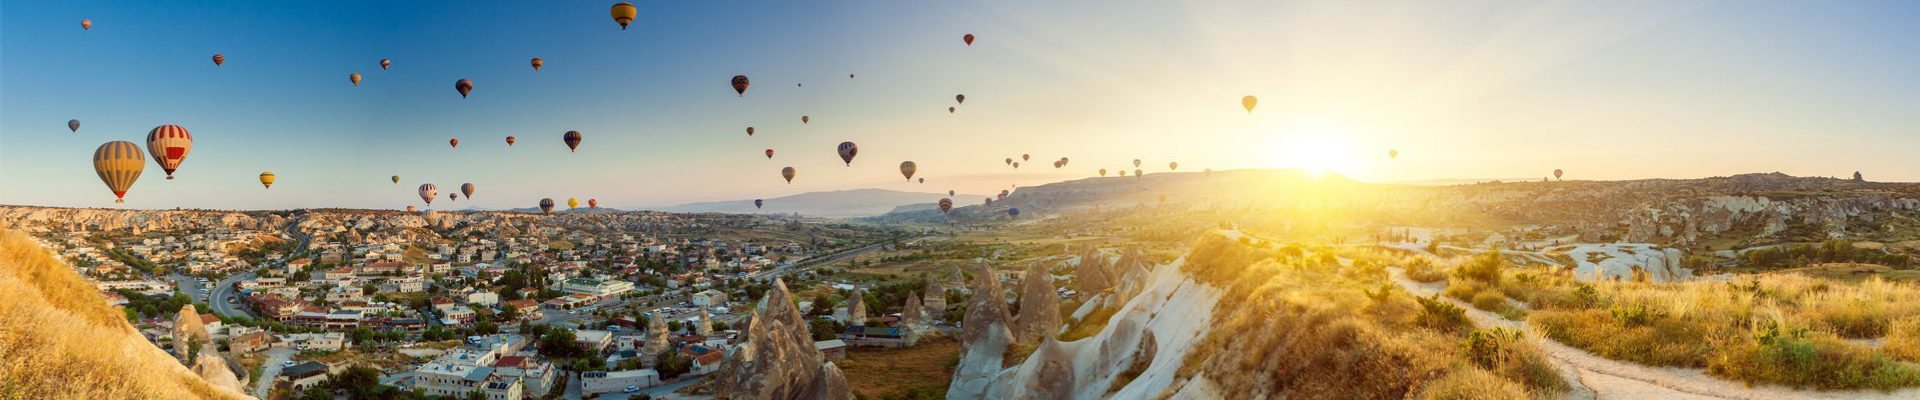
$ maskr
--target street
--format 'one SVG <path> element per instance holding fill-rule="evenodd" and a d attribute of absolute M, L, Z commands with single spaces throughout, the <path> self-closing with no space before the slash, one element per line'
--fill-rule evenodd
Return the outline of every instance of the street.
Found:
<path fill-rule="evenodd" d="M 234 285 L 239 281 L 255 278 L 252 271 L 229 276 L 216 283 L 209 299 L 203 294 L 194 294 L 200 289 L 196 282 L 189 294 L 196 296 L 195 301 L 205 301 L 213 308 L 213 312 L 222 315 L 255 317 L 245 307 L 237 303 L 227 303 L 228 298 L 238 298 L 238 292 Z M 282 267 L 292 258 L 305 251 L 310 244 L 311 237 L 300 232 L 297 227 L 302 220 L 297 219 L 288 223 L 284 231 L 298 240 L 297 244 L 280 260 L 270 260 L 264 263 L 263 267 L 275 268 Z"/>
<path fill-rule="evenodd" d="M 267 395 L 273 384 L 274 379 L 278 376 L 282 368 L 282 363 L 289 360 L 298 352 L 291 348 L 282 347 L 265 350 L 260 353 L 269 355 L 262 367 L 261 376 L 255 378 L 252 394 L 256 399 L 268 399 Z"/>

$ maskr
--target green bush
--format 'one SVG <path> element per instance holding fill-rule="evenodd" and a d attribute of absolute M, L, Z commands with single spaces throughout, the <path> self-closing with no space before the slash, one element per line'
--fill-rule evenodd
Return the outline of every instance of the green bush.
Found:
<path fill-rule="evenodd" d="M 1467 318 L 1463 309 L 1439 298 L 1438 294 L 1427 297 L 1415 297 L 1421 307 L 1421 312 L 1416 318 L 1416 323 L 1429 328 L 1447 332 L 1456 331 L 1473 326 L 1471 321 Z"/>

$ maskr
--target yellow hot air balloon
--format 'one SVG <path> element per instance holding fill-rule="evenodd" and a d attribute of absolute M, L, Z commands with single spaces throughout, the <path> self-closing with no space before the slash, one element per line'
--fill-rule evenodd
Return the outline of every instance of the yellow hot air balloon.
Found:
<path fill-rule="evenodd" d="M 790 166 L 782 169 L 781 174 L 785 180 L 790 184 L 792 180 L 796 175 L 796 169 Z"/>
<path fill-rule="evenodd" d="M 905 161 L 900 164 L 899 170 L 905 178 L 911 180 L 913 175 L 917 170 L 917 165 L 912 161 Z"/>
<path fill-rule="evenodd" d="M 271 185 L 275 182 L 276 177 L 274 173 L 268 172 L 264 172 L 259 175 L 259 179 L 263 186 L 270 189 Z"/>
<path fill-rule="evenodd" d="M 1242 102 L 1243 106 L 1247 111 L 1250 114 L 1257 104 L 1258 101 L 1256 97 L 1251 95 L 1243 97 Z"/>
<path fill-rule="evenodd" d="M 612 6 L 610 13 L 612 18 L 625 30 L 628 26 L 637 16 L 637 9 L 631 3 L 625 2 L 621 2 Z"/>
<path fill-rule="evenodd" d="M 355 87 L 360 83 L 362 79 L 362 75 L 357 73 L 352 73 L 354 74 L 350 74 L 350 81 Z"/>
<path fill-rule="evenodd" d="M 569 198 L 567 202 L 569 209 L 577 208 L 579 201 L 577 198 Z"/>
<path fill-rule="evenodd" d="M 144 159 L 140 148 L 131 142 L 123 141 L 114 141 L 103 144 L 99 147 L 93 157 L 93 162 L 97 174 L 101 179 L 117 197 L 115 203 L 124 203 L 124 195 L 144 169 Z"/>

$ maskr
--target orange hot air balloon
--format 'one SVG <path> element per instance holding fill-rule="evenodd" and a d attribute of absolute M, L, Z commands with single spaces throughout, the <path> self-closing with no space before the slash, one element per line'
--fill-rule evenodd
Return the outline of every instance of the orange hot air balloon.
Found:
<path fill-rule="evenodd" d="M 593 199 L 589 198 L 588 203 L 590 208 L 597 208 L 598 204 L 597 199 Z"/>
<path fill-rule="evenodd" d="M 743 75 L 737 75 L 731 79 L 731 87 L 736 91 L 739 96 L 743 97 L 744 91 L 748 89 L 750 82 L 747 76 Z"/>
<path fill-rule="evenodd" d="M 505 142 L 510 146 L 514 145 L 515 141 L 517 140 L 515 136 L 510 135 L 505 138 Z"/>
<path fill-rule="evenodd" d="M 167 174 L 167 179 L 174 179 L 173 173 L 185 159 L 192 147 L 192 138 L 188 131 L 178 125 L 163 125 L 150 130 L 147 140 L 148 151 Z"/>
<path fill-rule="evenodd" d="M 536 57 L 531 59 L 530 64 L 536 71 L 540 69 L 543 64 L 543 59 Z"/>
<path fill-rule="evenodd" d="M 975 36 L 971 33 L 963 35 L 963 40 L 966 45 L 970 46 L 974 42 Z"/>
<path fill-rule="evenodd" d="M 459 79 L 454 86 L 459 93 L 461 94 L 462 98 L 466 98 L 473 88 L 473 83 L 468 79 Z"/>
<path fill-rule="evenodd" d="M 746 127 L 746 132 L 749 136 L 753 136 L 755 132 L 755 128 L 753 127 Z"/>
<path fill-rule="evenodd" d="M 97 174 L 100 178 L 116 196 L 116 203 L 124 203 L 124 196 L 133 183 L 137 180 L 144 168 L 144 160 L 137 145 L 126 141 L 112 141 L 104 144 L 99 147 L 93 157 L 93 163 Z"/>
<path fill-rule="evenodd" d="M 350 81 L 355 87 L 361 82 L 362 78 L 361 74 L 355 73 L 350 75 Z"/>
<path fill-rule="evenodd" d="M 774 150 L 769 148 L 764 151 L 766 157 L 769 159 L 774 156 L 775 152 Z"/>
<path fill-rule="evenodd" d="M 92 23 L 89 19 L 82 19 L 84 20 L 80 23 L 84 30 L 90 30 Z"/>
<path fill-rule="evenodd" d="M 953 203 L 951 199 L 947 198 L 943 198 L 938 201 L 938 206 L 942 213 L 947 213 L 952 209 Z"/>
<path fill-rule="evenodd" d="M 781 174 L 790 185 L 792 180 L 796 175 L 796 169 L 791 166 L 783 168 Z"/>
<path fill-rule="evenodd" d="M 610 13 L 613 19 L 625 30 L 631 22 L 633 22 L 637 16 L 637 9 L 631 4 L 627 2 L 621 2 L 612 6 Z"/>
<path fill-rule="evenodd" d="M 225 57 L 221 54 L 216 54 L 211 57 L 213 61 L 218 67 L 224 63 Z"/>
<path fill-rule="evenodd" d="M 379 63 L 383 70 L 387 70 L 390 66 L 391 64 L 390 60 L 386 59 L 382 59 Z"/>
<path fill-rule="evenodd" d="M 450 146 L 457 149 L 459 142 L 457 138 L 453 139 L 450 139 L 449 144 L 450 142 Z"/>
<path fill-rule="evenodd" d="M 406 206 L 405 210 L 408 212 L 412 212 L 416 211 L 416 210 L 415 206 L 408 205 L 410 206 Z"/>

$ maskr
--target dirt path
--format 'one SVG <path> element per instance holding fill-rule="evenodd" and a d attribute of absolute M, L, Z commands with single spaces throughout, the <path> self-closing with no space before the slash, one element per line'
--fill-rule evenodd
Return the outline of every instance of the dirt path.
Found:
<path fill-rule="evenodd" d="M 1573 388 L 1567 397 L 1578 399 L 1681 399 L 1694 400 L 1715 399 L 1766 400 L 1781 399 L 1920 399 L 1920 389 L 1905 389 L 1893 392 L 1863 391 L 1818 391 L 1800 390 L 1774 385 L 1753 386 L 1706 375 L 1703 369 L 1647 366 L 1603 358 L 1540 336 L 1521 321 L 1510 321 L 1492 313 L 1476 309 L 1469 304 L 1442 296 L 1441 298 L 1466 310 L 1467 315 L 1479 326 L 1488 327 L 1496 326 L 1525 330 L 1537 338 L 1541 348 L 1553 361 Z M 1419 283 L 1405 277 L 1403 268 L 1389 268 L 1393 281 L 1411 294 L 1423 297 L 1444 291 L 1445 283 Z"/>

